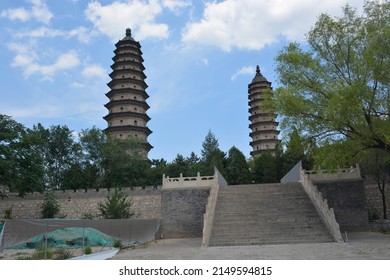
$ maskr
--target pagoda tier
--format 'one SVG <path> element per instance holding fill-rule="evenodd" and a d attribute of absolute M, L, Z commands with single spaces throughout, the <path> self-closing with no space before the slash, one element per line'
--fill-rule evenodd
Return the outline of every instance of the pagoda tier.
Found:
<path fill-rule="evenodd" d="M 250 154 L 254 157 L 266 152 L 275 153 L 276 148 L 280 141 L 278 139 L 279 132 L 277 129 L 278 123 L 276 120 L 277 114 L 265 111 L 262 107 L 265 100 L 265 95 L 272 94 L 272 89 L 271 84 L 260 72 L 259 65 L 256 69 L 256 74 L 252 81 L 248 86 L 248 102 L 249 108 L 248 112 L 250 113 L 249 119 L 251 123 L 250 123 L 249 127 L 251 131 L 249 135 L 252 139 L 250 143 L 252 150 Z"/>
<path fill-rule="evenodd" d="M 148 142 L 148 136 L 153 132 L 146 126 L 150 119 L 146 112 L 150 108 L 146 101 L 150 97 L 146 92 L 147 85 L 145 81 L 146 77 L 144 73 L 145 68 L 143 64 L 141 45 L 132 38 L 130 29 L 126 29 L 126 36 L 115 44 L 116 48 L 114 51 L 115 55 L 112 59 L 114 62 L 111 66 L 113 71 L 109 74 L 111 81 L 107 84 L 110 90 L 106 95 L 110 101 L 104 105 L 108 110 L 108 114 L 103 117 L 107 122 L 109 126 L 104 130 L 108 135 L 116 138 L 123 139 L 131 137 L 140 141 L 144 156 L 147 158 L 149 151 L 153 148 Z"/>

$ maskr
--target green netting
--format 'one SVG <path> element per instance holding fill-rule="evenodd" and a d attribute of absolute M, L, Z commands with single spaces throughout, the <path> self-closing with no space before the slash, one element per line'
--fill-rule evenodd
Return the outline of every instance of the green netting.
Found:
<path fill-rule="evenodd" d="M 45 234 L 39 235 L 29 239 L 17 245 L 10 247 L 6 247 L 9 249 L 22 249 L 35 248 L 45 242 L 45 238 L 47 238 L 47 245 L 51 247 L 62 248 L 76 248 L 84 246 L 112 246 L 116 238 L 105 234 L 100 231 L 93 228 L 68 227 L 49 232 Z"/>
<path fill-rule="evenodd" d="M 3 224 L 0 223 L 0 235 L 1 233 L 3 228 Z"/>

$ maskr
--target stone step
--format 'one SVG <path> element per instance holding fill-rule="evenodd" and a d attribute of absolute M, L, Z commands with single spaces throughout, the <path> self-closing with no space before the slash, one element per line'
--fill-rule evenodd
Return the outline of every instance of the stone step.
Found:
<path fill-rule="evenodd" d="M 216 241 L 212 241 L 210 242 L 210 246 L 216 246 L 214 247 L 223 246 L 245 246 L 266 245 L 285 244 L 289 244 L 322 243 L 330 243 L 335 241 L 332 239 L 326 239 L 328 238 L 322 239 L 323 238 L 318 239 L 308 238 L 298 239 L 294 238 L 296 239 L 281 239 L 277 240 L 263 239 L 256 239 L 238 240 L 224 241 L 220 242 Z"/>
<path fill-rule="evenodd" d="M 300 183 L 294 183 L 292 184 L 276 184 L 258 185 L 230 186 L 220 189 L 214 216 L 214 221 L 211 235 L 210 246 L 229 246 L 267 244 L 302 243 L 321 242 L 333 242 L 333 239 L 326 228 Z"/>

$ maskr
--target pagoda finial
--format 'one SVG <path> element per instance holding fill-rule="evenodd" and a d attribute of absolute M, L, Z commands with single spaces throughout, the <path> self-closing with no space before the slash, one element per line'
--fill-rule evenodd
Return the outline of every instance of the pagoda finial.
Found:
<path fill-rule="evenodd" d="M 260 74 L 260 68 L 258 64 L 256 67 L 256 73 L 259 74 Z"/>
<path fill-rule="evenodd" d="M 128 28 L 126 30 L 126 37 L 131 37 L 131 30 L 132 29 Z"/>

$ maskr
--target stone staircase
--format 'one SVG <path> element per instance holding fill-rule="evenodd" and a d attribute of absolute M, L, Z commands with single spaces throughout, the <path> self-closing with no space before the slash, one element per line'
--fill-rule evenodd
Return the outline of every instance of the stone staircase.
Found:
<path fill-rule="evenodd" d="M 300 183 L 287 183 L 285 184 L 273 184 L 230 186 L 220 189 L 216 205 L 209 246 L 237 246 L 271 244 L 310 243 L 335 242 Z"/>

